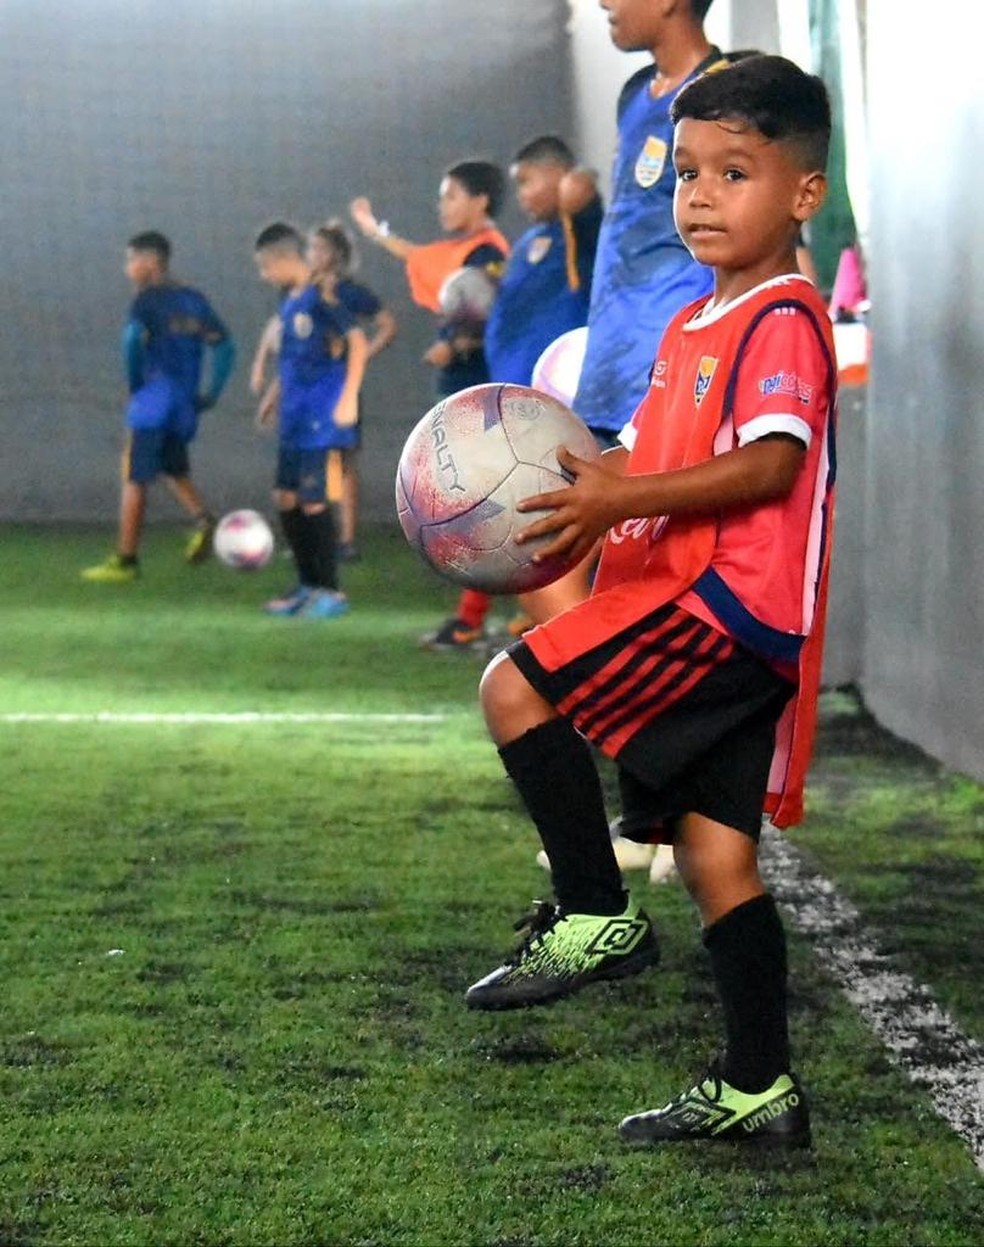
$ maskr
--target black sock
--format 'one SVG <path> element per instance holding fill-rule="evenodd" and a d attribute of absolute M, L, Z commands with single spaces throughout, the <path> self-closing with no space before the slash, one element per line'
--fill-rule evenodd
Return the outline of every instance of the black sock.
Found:
<path fill-rule="evenodd" d="M 781 1073 L 788 1072 L 790 1061 L 786 998 L 787 968 L 786 945 L 782 923 L 772 896 L 765 894 L 739 905 L 709 927 L 704 936 L 724 1014 L 727 1048 L 722 1070 L 724 1080 L 747 1094 L 765 1091 Z"/>
<path fill-rule="evenodd" d="M 600 779 L 588 744 L 565 719 L 556 718 L 534 728 L 498 750 L 505 769 L 514 782 L 536 826 L 551 863 L 554 890 L 558 904 L 567 912 L 605 915 L 623 913 L 626 903 L 621 876 L 612 850 Z"/>
<path fill-rule="evenodd" d="M 305 519 L 317 578 L 313 583 L 318 587 L 334 591 L 338 591 L 336 533 L 336 525 L 332 506 L 323 511 L 305 515 Z"/>
<path fill-rule="evenodd" d="M 310 587 L 315 584 L 318 573 L 307 536 L 303 513 L 298 506 L 288 510 L 280 510 L 279 515 L 282 530 L 294 558 L 300 583 Z"/>

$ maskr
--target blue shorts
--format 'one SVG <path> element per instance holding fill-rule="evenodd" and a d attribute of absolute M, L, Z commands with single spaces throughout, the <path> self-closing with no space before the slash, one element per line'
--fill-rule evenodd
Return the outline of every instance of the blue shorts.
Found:
<path fill-rule="evenodd" d="M 337 448 L 323 448 L 306 450 L 280 445 L 278 455 L 275 485 L 277 489 L 295 493 L 301 503 L 339 502 L 341 498 L 343 452 Z"/>
<path fill-rule="evenodd" d="M 131 395 L 126 412 L 126 423 L 132 431 L 160 431 L 167 430 L 183 438 L 186 443 L 192 441 L 197 431 L 198 417 L 194 401 L 176 387 L 167 377 L 156 377 L 147 382 Z"/>
<path fill-rule="evenodd" d="M 161 474 L 176 478 L 188 477 L 190 466 L 187 441 L 175 433 L 162 429 L 132 429 L 129 433 L 123 463 L 123 480 L 134 483 L 149 483 Z"/>

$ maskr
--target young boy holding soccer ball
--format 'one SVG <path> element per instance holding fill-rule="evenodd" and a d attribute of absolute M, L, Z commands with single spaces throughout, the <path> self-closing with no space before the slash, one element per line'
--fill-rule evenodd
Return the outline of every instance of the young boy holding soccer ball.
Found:
<path fill-rule="evenodd" d="M 763 810 L 781 827 L 798 821 L 815 716 L 830 532 L 836 375 L 829 318 L 815 288 L 796 271 L 796 238 L 824 199 L 831 110 L 823 84 L 781 57 L 757 56 L 695 80 L 673 103 L 676 225 L 693 257 L 714 269 L 714 292 L 686 306 L 671 322 L 659 347 L 648 392 L 616 449 L 593 464 L 560 452 L 575 484 L 523 503 L 552 513 L 528 526 L 526 537 L 554 535 L 542 554 L 583 555 L 604 535 L 603 551 L 591 598 L 531 632 L 488 666 L 480 689 L 488 728 L 550 855 L 557 905 L 539 902 L 517 953 L 468 989 L 469 1006 L 505 1010 L 559 999 L 593 982 L 636 974 L 660 955 L 650 920 L 623 891 L 589 741 L 617 762 L 625 811 L 672 843 L 680 873 L 697 907 L 725 1020 L 726 1050 L 702 1078 L 667 1105 L 625 1118 L 619 1132 L 632 1145 L 707 1138 L 787 1146 L 810 1145 L 806 1096 L 791 1069 L 786 1006 L 786 954 L 782 922 L 759 874 L 757 849 Z"/>

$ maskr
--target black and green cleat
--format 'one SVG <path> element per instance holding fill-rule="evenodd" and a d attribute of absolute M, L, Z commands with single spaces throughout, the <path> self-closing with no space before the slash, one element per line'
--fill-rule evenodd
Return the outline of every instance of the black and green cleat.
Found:
<path fill-rule="evenodd" d="M 695 1086 L 662 1108 L 626 1117 L 619 1126 L 619 1134 L 626 1143 L 639 1146 L 700 1140 L 718 1140 L 764 1147 L 809 1148 L 811 1144 L 809 1109 L 805 1092 L 795 1075 L 782 1073 L 766 1091 L 756 1094 L 743 1093 L 723 1080 L 716 1066 L 712 1065 L 705 1076 Z"/>
<path fill-rule="evenodd" d="M 515 926 L 525 934 L 518 948 L 507 961 L 468 989 L 465 1002 L 471 1009 L 504 1010 L 544 1004 L 573 994 L 590 983 L 632 976 L 659 962 L 659 946 L 648 916 L 630 901 L 622 915 L 606 916 L 567 913 L 547 901 L 535 901 L 533 911 Z"/>

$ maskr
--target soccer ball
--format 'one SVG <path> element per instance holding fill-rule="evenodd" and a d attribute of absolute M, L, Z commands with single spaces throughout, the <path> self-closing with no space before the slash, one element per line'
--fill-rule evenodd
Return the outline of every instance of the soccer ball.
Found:
<path fill-rule="evenodd" d="M 438 300 L 443 315 L 451 324 L 466 326 L 481 326 L 487 320 L 498 291 L 498 283 L 485 269 L 474 266 L 466 266 L 451 273 L 443 282 L 438 293 Z"/>
<path fill-rule="evenodd" d="M 595 459 L 600 452 L 591 433 L 576 415 L 558 401 L 529 387 L 509 384 L 485 384 L 460 391 L 436 404 L 410 433 L 399 462 L 396 484 L 397 513 L 406 538 L 435 570 L 459 584 L 491 593 L 523 593 L 553 582 L 571 568 L 569 560 L 555 557 L 534 564 L 531 556 L 552 538 L 545 538 L 518 545 L 514 535 L 547 512 L 516 512 L 516 503 L 533 495 L 562 488 L 569 482 L 557 460 L 556 451 L 562 444 L 583 459 Z"/>
<path fill-rule="evenodd" d="M 584 326 L 567 331 L 548 345 L 539 357 L 534 367 L 531 380 L 532 386 L 569 405 L 573 402 L 578 386 L 587 344 L 588 327 Z"/>
<path fill-rule="evenodd" d="M 269 561 L 274 549 L 274 538 L 272 530 L 263 515 L 254 510 L 240 509 L 227 514 L 218 522 L 213 541 L 215 554 L 223 564 L 238 570 L 255 570 L 261 568 Z"/>

